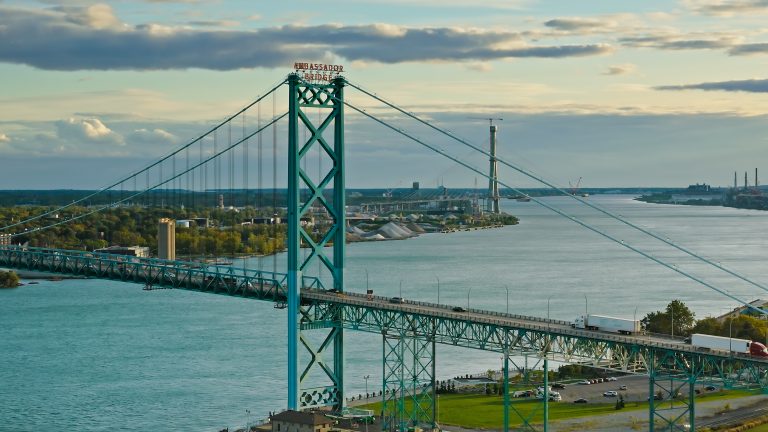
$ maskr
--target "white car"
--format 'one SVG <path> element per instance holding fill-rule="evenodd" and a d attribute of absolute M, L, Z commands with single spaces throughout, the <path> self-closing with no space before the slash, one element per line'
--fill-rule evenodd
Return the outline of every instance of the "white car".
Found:
<path fill-rule="evenodd" d="M 584 385 L 589 385 L 592 383 L 588 380 L 584 380 L 584 381 L 579 382 L 579 384 Z"/>
<path fill-rule="evenodd" d="M 617 381 L 617 378 L 615 377 L 609 377 L 605 379 L 607 380 L 605 381 L 612 381 L 610 382 Z"/>
<path fill-rule="evenodd" d="M 604 398 L 605 397 L 616 397 L 618 396 L 618 392 L 616 391 L 607 391 L 603 393 Z"/>

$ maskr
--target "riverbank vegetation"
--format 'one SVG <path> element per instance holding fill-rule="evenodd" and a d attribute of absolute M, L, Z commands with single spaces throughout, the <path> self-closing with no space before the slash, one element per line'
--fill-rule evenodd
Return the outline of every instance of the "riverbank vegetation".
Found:
<path fill-rule="evenodd" d="M 0 288 L 14 288 L 20 285 L 20 280 L 18 276 L 15 272 L 11 271 L 0 271 Z"/>
<path fill-rule="evenodd" d="M 79 250 L 91 250 L 112 245 L 133 246 L 149 246 L 152 252 L 156 254 L 158 225 L 159 218 L 170 218 L 180 220 L 198 219 L 198 222 L 191 222 L 189 227 L 177 226 L 176 248 L 179 256 L 224 256 L 236 254 L 271 254 L 285 249 L 286 224 L 250 224 L 251 219 L 271 217 L 275 209 L 269 208 L 259 211 L 250 207 L 239 211 L 215 208 L 195 209 L 127 206 L 107 210 L 67 222 L 69 220 L 93 210 L 85 207 L 73 207 L 17 227 L 16 232 L 26 233 L 13 239 L 14 243 L 27 243 L 34 247 L 46 247 Z M 24 206 L 0 208 L 0 223 L 6 225 L 44 213 L 48 208 Z M 35 232 L 35 228 L 56 225 L 44 230 Z"/>
<path fill-rule="evenodd" d="M 695 314 L 681 300 L 672 300 L 663 311 L 657 311 L 647 314 L 641 321 L 646 331 L 663 334 L 673 334 L 677 336 L 688 336 L 692 334 L 705 334 L 728 337 L 747 339 L 755 341 L 765 341 L 768 337 L 768 322 L 756 316 L 752 310 L 734 311 L 729 314 L 720 318 L 709 317 L 698 320 L 695 319 Z"/>

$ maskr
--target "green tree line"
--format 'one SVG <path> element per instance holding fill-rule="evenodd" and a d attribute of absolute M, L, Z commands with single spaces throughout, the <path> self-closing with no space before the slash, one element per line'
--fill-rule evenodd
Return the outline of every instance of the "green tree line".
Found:
<path fill-rule="evenodd" d="M 745 313 L 727 317 L 721 320 L 711 317 L 704 318 L 700 320 L 695 320 L 695 314 L 681 300 L 672 300 L 663 311 L 657 311 L 647 314 L 642 320 L 643 327 L 649 332 L 667 334 L 673 334 L 677 336 L 688 336 L 692 334 L 704 334 L 745 339 L 756 341 L 766 341 L 768 334 L 768 321 L 760 317 L 755 316 L 749 313 Z"/>
<path fill-rule="evenodd" d="M 208 209 L 156 208 L 131 206 L 111 209 L 83 217 L 70 222 L 66 221 L 93 210 L 85 207 L 73 207 L 47 217 L 18 226 L 7 232 L 25 233 L 13 239 L 14 244 L 29 242 L 29 246 L 82 250 L 92 250 L 112 245 L 133 246 L 149 246 L 153 254 L 157 252 L 158 221 L 162 218 L 181 219 L 208 218 L 209 226 L 177 227 L 176 245 L 178 254 L 191 256 L 206 255 L 223 256 L 237 254 L 270 254 L 284 250 L 286 242 L 286 224 L 270 225 L 241 225 L 243 221 L 274 214 L 272 208 L 259 210 L 250 208 L 237 212 L 214 208 Z M 50 208 L 42 207 L 21 206 L 0 208 L 0 226 L 5 226 L 46 212 Z M 60 224 L 44 230 L 34 231 L 37 227 Z"/>

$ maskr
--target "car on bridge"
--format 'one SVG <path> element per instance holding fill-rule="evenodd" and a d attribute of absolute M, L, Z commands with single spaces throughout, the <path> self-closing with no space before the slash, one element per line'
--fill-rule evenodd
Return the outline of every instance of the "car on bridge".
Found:
<path fill-rule="evenodd" d="M 405 302 L 403 298 L 399 297 L 393 297 L 388 301 L 391 303 L 399 304 L 403 304 Z"/>
<path fill-rule="evenodd" d="M 456 306 L 451 309 L 455 312 L 466 312 L 466 308 L 465 310 L 464 308 L 459 306 Z"/>

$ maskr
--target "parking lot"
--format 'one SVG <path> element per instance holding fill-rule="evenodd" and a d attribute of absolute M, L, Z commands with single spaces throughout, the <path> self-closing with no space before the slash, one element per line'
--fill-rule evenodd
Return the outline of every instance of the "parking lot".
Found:
<path fill-rule="evenodd" d="M 581 399 L 586 399 L 588 403 L 598 403 L 615 402 L 620 394 L 626 402 L 643 401 L 647 401 L 649 394 L 649 379 L 645 376 L 633 376 L 628 376 L 616 377 L 616 381 L 605 381 L 592 384 L 579 384 L 580 381 L 566 384 L 564 389 L 559 389 L 553 386 L 552 391 L 557 392 L 561 395 L 562 399 L 559 403 L 572 403 L 576 400 Z M 689 388 L 685 384 L 680 390 L 684 398 L 687 394 Z M 617 396 L 604 396 L 604 393 L 615 390 Z M 696 387 L 702 392 L 706 392 L 704 383 Z M 661 388 L 657 387 L 654 392 L 658 392 Z M 669 397 L 665 393 L 664 398 Z"/>

